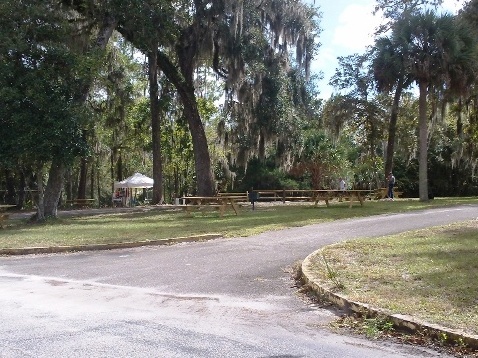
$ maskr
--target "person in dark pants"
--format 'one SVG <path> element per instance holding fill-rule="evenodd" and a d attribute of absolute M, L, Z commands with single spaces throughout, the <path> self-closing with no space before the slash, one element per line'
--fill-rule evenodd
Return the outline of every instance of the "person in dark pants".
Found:
<path fill-rule="evenodd" d="M 389 200 L 394 200 L 394 196 L 393 189 L 395 185 L 395 178 L 392 173 L 393 172 L 390 172 L 387 179 L 388 181 L 388 192 L 387 196 Z"/>

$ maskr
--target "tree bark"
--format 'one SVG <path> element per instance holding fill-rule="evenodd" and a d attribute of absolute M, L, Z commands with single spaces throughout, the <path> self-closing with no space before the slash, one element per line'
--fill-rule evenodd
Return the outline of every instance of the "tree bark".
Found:
<path fill-rule="evenodd" d="M 212 173 L 211 163 L 205 131 L 200 117 L 194 92 L 194 89 L 188 91 L 184 91 L 181 95 L 182 101 L 184 105 L 184 113 L 188 120 L 189 128 L 192 138 L 195 162 L 195 168 L 197 180 L 198 196 L 213 196 L 215 193 L 215 185 Z"/>
<path fill-rule="evenodd" d="M 86 195 L 87 171 L 88 162 L 87 158 L 83 157 L 82 159 L 81 157 L 80 172 L 78 188 L 77 197 L 79 199 L 86 199 Z"/>
<path fill-rule="evenodd" d="M 200 117 L 194 89 L 193 78 L 193 65 L 188 61 L 194 61 L 184 52 L 180 51 L 181 75 L 176 68 L 162 52 L 158 51 L 158 65 L 165 75 L 176 88 L 183 104 L 184 109 L 184 113 L 188 121 L 189 128 L 192 138 L 195 162 L 198 195 L 203 196 L 213 196 L 215 193 L 215 186 L 206 136 L 203 124 Z"/>
<path fill-rule="evenodd" d="M 463 130 L 463 103 L 462 96 L 460 96 L 458 102 L 458 108 L 457 121 L 456 126 L 457 136 L 459 139 L 463 139 L 464 135 Z"/>
<path fill-rule="evenodd" d="M 95 187 L 95 167 L 92 163 L 90 173 L 90 198 L 94 199 Z M 98 201 L 100 200 L 100 196 L 98 196 Z"/>
<path fill-rule="evenodd" d="M 57 217 L 57 212 L 59 200 L 60 198 L 64 180 L 65 167 L 61 160 L 55 158 L 52 162 L 49 172 L 48 181 L 45 191 L 44 198 L 44 217 Z"/>
<path fill-rule="evenodd" d="M 8 204 L 13 205 L 17 205 L 16 200 L 15 179 L 14 174 L 11 170 L 7 169 L 5 171 L 6 185 L 6 189 L 5 202 Z"/>
<path fill-rule="evenodd" d="M 44 173 L 44 168 L 42 164 L 40 164 L 37 169 L 36 173 L 37 179 L 37 190 L 36 203 L 37 209 L 36 220 L 41 221 L 45 219 L 44 202 L 44 185 L 43 181 Z"/>
<path fill-rule="evenodd" d="M 428 192 L 428 179 L 427 175 L 428 161 L 427 150 L 428 152 L 428 130 L 427 107 L 427 101 L 428 83 L 425 81 L 420 81 L 419 84 L 419 197 L 420 201 L 429 201 Z"/>
<path fill-rule="evenodd" d="M 161 128 L 160 117 L 159 100 L 158 77 L 157 51 L 148 53 L 148 62 L 150 97 L 151 123 L 152 129 L 152 144 L 153 166 L 153 178 L 154 182 L 153 187 L 153 191 L 152 204 L 159 204 L 163 203 L 163 184 L 162 161 L 161 138 Z"/>
<path fill-rule="evenodd" d="M 80 163 L 80 171 L 78 187 L 77 194 L 77 198 L 80 199 L 86 199 L 86 193 L 88 170 L 88 158 L 86 157 L 82 157 Z M 86 144 L 87 140 L 87 134 L 86 130 L 82 130 L 82 137 Z"/>
<path fill-rule="evenodd" d="M 385 169 L 385 179 L 389 173 L 393 171 L 393 162 L 395 142 L 397 124 L 399 107 L 402 90 L 402 85 L 398 84 L 395 90 L 391 111 L 390 120 L 388 130 L 388 136 L 386 156 Z"/>
<path fill-rule="evenodd" d="M 25 207 L 26 195 L 26 191 L 25 191 L 27 186 L 24 169 L 20 170 L 20 177 L 18 185 L 18 198 L 17 209 L 21 210 Z"/>

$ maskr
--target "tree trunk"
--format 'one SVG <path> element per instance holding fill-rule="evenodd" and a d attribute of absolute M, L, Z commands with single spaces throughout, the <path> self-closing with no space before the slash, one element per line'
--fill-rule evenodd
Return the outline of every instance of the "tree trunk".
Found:
<path fill-rule="evenodd" d="M 15 179 L 14 174 L 11 170 L 7 169 L 6 171 L 5 169 L 6 187 L 6 191 L 5 202 L 10 205 L 17 205 L 16 200 Z"/>
<path fill-rule="evenodd" d="M 427 157 L 428 145 L 428 130 L 427 107 L 427 99 L 428 83 L 423 81 L 419 82 L 419 197 L 420 201 L 428 201 L 428 182 L 427 173 L 428 161 Z"/>
<path fill-rule="evenodd" d="M 160 112 L 159 105 L 158 75 L 157 52 L 154 51 L 148 54 L 148 61 L 150 97 L 150 102 L 152 134 L 152 144 L 153 166 L 153 178 L 154 182 L 153 187 L 153 191 L 152 204 L 161 204 L 163 201 L 163 178 L 162 167 L 161 134 Z"/>
<path fill-rule="evenodd" d="M 44 185 L 43 181 L 44 173 L 44 169 L 43 165 L 40 164 L 37 169 L 36 173 L 37 179 L 37 190 L 36 203 L 37 209 L 36 220 L 41 221 L 45 220 L 44 201 Z"/>
<path fill-rule="evenodd" d="M 58 202 L 60 198 L 63 185 L 63 180 L 65 169 L 65 167 L 60 158 L 54 158 L 50 169 L 48 182 L 45 191 L 43 206 L 38 208 L 39 211 L 38 220 L 41 220 L 45 217 L 57 217 Z M 98 32 L 95 40 L 91 48 L 97 50 L 104 50 L 116 26 L 117 22 L 115 19 L 109 16 L 105 16 Z M 94 78 L 92 75 L 90 83 L 86 83 L 78 94 L 77 100 L 80 102 L 86 100 L 89 89 Z M 44 216 L 40 215 L 42 212 Z"/>
<path fill-rule="evenodd" d="M 116 154 L 116 150 L 113 148 L 112 147 L 110 158 L 110 173 L 112 184 L 112 188 L 114 184 L 114 181 L 117 181 L 118 179 L 116 176 L 115 160 Z"/>
<path fill-rule="evenodd" d="M 96 177 L 96 185 L 97 191 L 98 205 L 101 206 L 101 197 L 100 178 L 100 165 L 99 160 L 100 162 L 99 154 L 96 159 L 96 171 L 95 169 Z M 113 182 L 113 187 L 112 192 L 114 192 L 114 184 Z"/>
<path fill-rule="evenodd" d="M 121 180 L 125 179 L 123 173 L 123 167 L 122 154 L 121 150 L 119 150 L 116 164 L 116 176 L 117 180 L 121 181 Z"/>
<path fill-rule="evenodd" d="M 196 55 L 193 51 L 194 46 L 185 46 L 178 51 L 179 63 L 184 80 L 184 84 L 179 92 L 184 108 L 184 112 L 188 122 L 189 128 L 192 138 L 195 162 L 195 167 L 197 182 L 198 195 L 203 196 L 214 196 L 216 184 L 215 186 L 206 134 L 202 121 L 200 117 L 194 87 L 194 55 Z"/>
<path fill-rule="evenodd" d="M 402 87 L 399 83 L 395 90 L 391 111 L 389 126 L 388 131 L 388 138 L 386 155 L 385 168 L 385 179 L 389 173 L 393 171 L 393 162 L 395 142 L 396 131 L 398 115 L 400 100 L 402 91 Z"/>
<path fill-rule="evenodd" d="M 88 160 L 84 157 L 81 158 L 80 171 L 79 180 L 77 196 L 78 199 L 86 199 L 86 192 L 87 172 Z"/>
<path fill-rule="evenodd" d="M 183 104 L 184 109 L 184 113 L 187 119 L 190 132 L 192 137 L 197 183 L 197 193 L 201 196 L 211 196 L 215 194 L 215 186 L 206 136 L 202 121 L 199 114 L 198 107 L 194 90 L 193 77 L 193 68 L 192 63 L 194 59 L 183 51 L 179 51 L 181 74 L 178 73 L 177 68 L 169 60 L 166 55 L 158 51 L 158 65 L 166 76 L 176 88 Z"/>
<path fill-rule="evenodd" d="M 18 185 L 18 201 L 17 208 L 20 210 L 24 208 L 25 206 L 26 196 L 26 192 L 25 190 L 27 186 L 24 169 L 23 171 L 23 168 L 20 172 L 20 179 Z"/>
<path fill-rule="evenodd" d="M 88 176 L 88 161 L 87 157 L 82 157 L 80 163 L 80 171 L 78 187 L 77 194 L 77 198 L 80 199 L 86 199 L 87 178 Z M 87 134 L 86 130 L 82 130 L 82 137 L 86 144 L 87 140 Z"/>
<path fill-rule="evenodd" d="M 44 213 L 45 217 L 57 217 L 57 213 L 58 205 L 61 194 L 64 179 L 65 167 L 63 163 L 58 159 L 54 159 L 51 165 L 49 173 L 48 182 L 45 190 L 44 201 Z"/>
<path fill-rule="evenodd" d="M 66 195 L 66 200 L 72 200 L 73 198 L 73 181 L 72 176 L 73 178 L 71 167 L 68 167 L 65 172 L 65 176 L 64 191 Z"/>
<path fill-rule="evenodd" d="M 199 196 L 213 196 L 215 193 L 215 185 L 213 177 L 211 163 L 205 131 L 199 113 L 193 87 L 192 84 L 189 90 L 182 93 L 180 93 L 184 107 L 184 112 L 188 122 L 189 128 L 192 138 L 194 153 L 196 177 L 197 177 L 197 188 Z"/>
<path fill-rule="evenodd" d="M 463 107 L 463 101 L 461 96 L 459 97 L 458 106 L 457 122 L 456 126 L 457 136 L 459 139 L 463 139 L 463 113 L 462 115 Z"/>
<path fill-rule="evenodd" d="M 90 198 L 94 199 L 95 187 L 95 167 L 92 163 L 91 167 L 90 180 Z M 98 199 L 99 201 L 99 197 L 98 195 Z"/>

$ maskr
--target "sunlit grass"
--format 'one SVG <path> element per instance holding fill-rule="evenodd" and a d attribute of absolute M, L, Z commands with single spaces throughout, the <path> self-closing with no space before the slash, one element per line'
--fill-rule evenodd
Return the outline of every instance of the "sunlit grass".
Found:
<path fill-rule="evenodd" d="M 238 217 L 229 211 L 221 218 L 214 212 L 208 212 L 204 216 L 200 213 L 195 213 L 194 217 L 188 217 L 181 211 L 157 211 L 121 213 L 54 219 L 42 224 L 31 224 L 26 221 L 10 220 L 8 227 L 0 230 L 0 248 L 10 248 L 63 245 L 75 245 L 99 243 L 112 243 L 164 239 L 210 233 L 218 233 L 226 237 L 248 236 L 267 231 L 334 220 L 421 209 L 436 206 L 472 203 L 478 202 L 475 198 L 445 198 L 422 203 L 417 200 L 377 201 L 366 201 L 362 207 L 357 202 L 349 209 L 348 202 L 334 203 L 329 207 L 322 205 L 315 207 L 311 204 L 278 203 L 272 206 L 260 202 L 256 204 L 256 210 L 251 210 L 250 206 L 242 207 Z"/>
<path fill-rule="evenodd" d="M 321 254 L 316 255 L 313 262 L 315 275 L 322 283 L 333 289 L 333 285 L 327 276 L 324 258 L 333 270 L 343 287 L 340 291 L 350 299 L 386 309 L 390 312 L 415 316 L 422 320 L 452 328 L 459 329 L 472 334 L 478 334 L 478 253 L 478 220 L 421 230 L 375 239 L 354 240 L 326 247 Z"/>

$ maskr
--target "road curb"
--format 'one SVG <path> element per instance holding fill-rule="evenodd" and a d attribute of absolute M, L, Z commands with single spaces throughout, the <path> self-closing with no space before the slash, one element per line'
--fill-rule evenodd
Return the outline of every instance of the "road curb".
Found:
<path fill-rule="evenodd" d="M 316 280 L 314 280 L 314 276 L 312 268 L 312 258 L 321 252 L 321 248 L 306 257 L 301 266 L 301 276 L 303 281 L 318 297 L 322 297 L 339 307 L 348 313 L 366 314 L 372 317 L 379 316 L 386 316 L 397 328 L 410 332 L 425 332 L 428 336 L 436 338 L 442 342 L 444 337 L 447 344 L 452 345 L 462 343 L 473 349 L 478 349 L 478 336 L 469 334 L 437 325 L 424 322 L 410 316 L 398 314 L 391 314 L 382 309 L 374 307 L 364 303 L 349 300 L 346 296 L 332 292 L 324 287 Z"/>
<path fill-rule="evenodd" d="M 206 234 L 202 235 L 198 235 L 185 237 L 172 238 L 155 240 L 150 240 L 129 242 L 102 244 L 81 245 L 65 246 L 39 247 L 13 248 L 6 248 L 0 249 L 0 256 L 28 255 L 33 254 L 44 254 L 59 253 L 85 251 L 106 250 L 141 247 L 142 246 L 150 246 L 169 245 L 179 243 L 202 241 L 206 241 L 221 238 L 222 234 Z"/>

